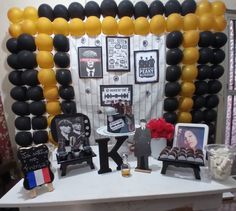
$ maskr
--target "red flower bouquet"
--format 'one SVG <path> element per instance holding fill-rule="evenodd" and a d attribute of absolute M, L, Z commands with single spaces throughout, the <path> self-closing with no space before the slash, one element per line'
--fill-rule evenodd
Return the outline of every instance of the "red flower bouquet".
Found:
<path fill-rule="evenodd" d="M 165 119 L 161 118 L 157 119 L 151 119 L 147 124 L 147 128 L 149 128 L 150 129 L 152 138 L 161 138 L 172 139 L 174 135 L 174 125 L 171 124 L 165 121 Z"/>

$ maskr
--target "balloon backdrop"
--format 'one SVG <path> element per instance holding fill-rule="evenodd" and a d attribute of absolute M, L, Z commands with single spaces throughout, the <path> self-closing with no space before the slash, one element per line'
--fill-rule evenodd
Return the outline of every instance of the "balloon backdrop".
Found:
<path fill-rule="evenodd" d="M 27 147 L 31 145 L 33 141 L 31 132 L 18 132 L 17 134 L 16 132 L 15 141 L 19 146 L 23 147 Z"/>
<path fill-rule="evenodd" d="M 17 117 L 15 120 L 15 125 L 16 129 L 21 130 L 30 130 L 31 128 L 31 124 L 30 117 Z"/>
<path fill-rule="evenodd" d="M 168 122 L 174 124 L 177 122 L 177 114 L 174 112 L 167 112 L 163 114 L 163 118 Z"/>
<path fill-rule="evenodd" d="M 173 97 L 178 95 L 180 91 L 181 87 L 180 89 L 180 84 L 177 82 L 167 82 L 165 85 L 165 96 L 169 97 Z"/>
<path fill-rule="evenodd" d="M 37 130 L 46 129 L 47 127 L 47 118 L 44 116 L 36 116 L 38 117 L 33 117 L 32 120 L 32 129 Z"/>
<path fill-rule="evenodd" d="M 134 7 L 134 16 L 135 18 L 144 17 L 146 18 L 149 14 L 149 9 L 147 4 L 143 1 L 140 1 L 136 3 Z"/>
<path fill-rule="evenodd" d="M 69 41 L 67 37 L 61 34 L 58 34 L 54 36 L 53 43 L 54 47 L 56 51 L 68 52 L 69 50 Z"/>
<path fill-rule="evenodd" d="M 45 17 L 47 18 L 51 21 L 55 20 L 54 19 L 53 9 L 47 4 L 41 4 L 38 9 L 38 16 L 41 17 Z"/>
<path fill-rule="evenodd" d="M 111 16 L 111 17 L 115 18 L 118 12 L 118 8 L 116 2 L 113 0 L 103 0 L 100 6 L 101 10 L 101 15 L 102 13 L 103 17 Z"/>
<path fill-rule="evenodd" d="M 89 37 L 90 36 L 96 36 L 100 34 L 101 32 L 101 23 L 98 17 L 94 16 L 89 16 L 91 17 L 88 17 L 85 23 L 85 30 Z"/>
<path fill-rule="evenodd" d="M 72 81 L 71 74 L 70 70 L 66 69 L 57 69 L 56 74 L 56 79 L 58 83 L 65 86 L 69 85 Z"/>
<path fill-rule="evenodd" d="M 202 31 L 201 33 L 200 31 L 200 35 L 199 44 L 198 42 L 199 47 L 209 47 L 212 43 L 214 39 L 213 33 L 210 31 Z"/>
<path fill-rule="evenodd" d="M 198 71 L 196 66 L 194 65 L 187 65 L 182 67 L 182 72 L 181 77 L 182 81 L 187 81 L 191 82 L 191 81 L 195 80 L 198 74 Z"/>
<path fill-rule="evenodd" d="M 137 18 L 134 22 L 135 30 L 134 28 L 135 34 L 139 35 L 143 35 L 144 36 L 148 34 L 149 34 L 150 28 L 148 20 L 144 17 L 141 17 Z"/>
<path fill-rule="evenodd" d="M 180 78 L 181 74 L 181 69 L 180 67 L 175 65 L 170 65 L 172 66 L 168 66 L 166 70 L 166 80 L 171 82 L 175 82 L 176 81 Z"/>
<path fill-rule="evenodd" d="M 16 86 L 20 86 L 26 84 L 24 83 L 23 82 L 21 77 L 22 75 L 22 71 L 14 70 L 16 71 L 11 71 L 9 75 L 8 76 L 9 81 L 14 85 Z"/>
<path fill-rule="evenodd" d="M 81 19 L 75 18 L 74 18 L 70 20 L 69 27 L 69 31 L 72 36 L 83 36 L 85 33 L 85 28 L 84 23 Z"/>
<path fill-rule="evenodd" d="M 13 23 L 18 23 L 22 21 L 23 19 L 23 12 L 20 8 L 16 7 L 13 7 L 9 9 L 7 13 L 8 19 Z"/>
<path fill-rule="evenodd" d="M 18 48 L 18 40 L 15 38 L 11 38 L 7 40 L 6 45 L 7 48 L 10 53 L 16 53 L 14 54 L 18 53 L 19 49 Z"/>
<path fill-rule="evenodd" d="M 53 68 L 54 66 L 53 56 L 51 52 L 47 51 L 38 51 L 37 56 L 36 54 L 36 59 L 39 67 L 41 68 L 50 69 L 48 68 Z"/>
<path fill-rule="evenodd" d="M 166 17 L 174 13 L 178 13 L 180 14 L 182 10 L 181 5 L 179 2 L 180 1 L 174 0 L 170 0 L 166 2 L 165 7 L 165 15 Z"/>
<path fill-rule="evenodd" d="M 25 19 L 29 19 L 33 21 L 36 21 L 38 18 L 38 12 L 36 8 L 29 6 L 27 8 L 26 6 L 23 12 L 23 18 Z"/>
<path fill-rule="evenodd" d="M 118 25 L 114 17 L 108 16 L 104 18 L 102 22 L 102 32 L 106 35 L 116 35 L 118 31 Z"/>
<path fill-rule="evenodd" d="M 202 96 L 193 96 L 193 102 L 194 100 L 193 109 L 200 109 L 205 106 L 205 102 L 206 102 L 204 97 Z"/>
<path fill-rule="evenodd" d="M 58 101 L 50 101 L 48 102 L 47 102 L 46 106 L 46 110 L 48 114 L 53 115 L 57 115 L 61 113 L 61 112 L 60 102 Z"/>
<path fill-rule="evenodd" d="M 184 16 L 190 13 L 195 13 L 197 6 L 195 0 L 185 0 L 183 1 L 181 7 L 182 5 L 182 10 L 181 14 Z"/>
<path fill-rule="evenodd" d="M 34 69 L 30 69 L 23 71 L 23 72 L 20 77 L 21 77 L 22 83 L 29 86 L 35 86 L 39 84 L 38 77 L 38 71 Z"/>
<path fill-rule="evenodd" d="M 167 51 L 166 56 L 166 63 L 169 65 L 175 65 L 179 64 L 182 60 L 183 56 L 183 52 L 178 48 L 173 48 L 175 49 L 171 49 Z"/>
<path fill-rule="evenodd" d="M 24 33 L 20 35 L 19 36 L 17 40 L 17 46 L 19 50 L 24 50 L 35 51 L 36 49 L 36 47 L 34 37 L 29 34 L 26 34 Z"/>
<path fill-rule="evenodd" d="M 88 1 L 85 6 L 84 11 L 85 9 L 85 13 L 87 17 L 93 16 L 97 16 L 95 17 L 100 18 L 101 11 L 99 5 L 98 6 L 97 2 L 93 1 Z"/>
<path fill-rule="evenodd" d="M 183 33 L 183 47 L 185 48 L 192 47 L 196 47 L 198 45 L 199 39 L 199 32 L 195 30 L 190 30 Z"/>
<path fill-rule="evenodd" d="M 67 9 L 64 5 L 60 4 L 59 4 L 55 6 L 53 10 L 54 18 L 62 18 L 68 21 L 69 21 L 69 14 Z"/>
<path fill-rule="evenodd" d="M 154 16 L 153 16 L 150 22 L 150 29 L 151 33 L 152 33 L 156 35 L 160 35 L 165 32 L 166 26 L 166 22 L 165 18 L 161 15 L 156 15 Z"/>
<path fill-rule="evenodd" d="M 149 7 L 149 17 L 151 18 L 156 15 L 163 15 L 163 14 L 165 10 L 165 8 L 163 4 L 160 0 L 156 0 L 152 1 L 152 2 Z"/>
<path fill-rule="evenodd" d="M 85 12 L 83 6 L 78 2 L 72 2 L 69 6 L 68 8 L 68 12 L 71 19 L 76 18 L 80 18 L 78 19 L 84 20 L 85 16 Z"/>
<path fill-rule="evenodd" d="M 65 114 L 75 114 L 76 112 L 76 103 L 73 101 L 62 101 L 61 106 L 62 112 Z"/>
<path fill-rule="evenodd" d="M 183 26 L 183 19 L 181 15 L 176 13 L 172 13 L 174 14 L 170 14 L 167 18 L 166 26 L 166 30 L 169 32 L 175 31 L 179 31 L 182 30 Z"/>
<path fill-rule="evenodd" d="M 65 19 L 61 18 L 56 18 L 53 22 L 53 28 L 54 34 L 62 34 L 66 36 L 70 35 L 69 34 L 69 28 L 68 23 Z"/>
<path fill-rule="evenodd" d="M 10 35 L 14 38 L 17 38 L 21 33 L 22 35 L 22 32 L 21 25 L 17 23 L 18 24 L 11 24 L 9 27 L 8 31 Z"/>
<path fill-rule="evenodd" d="M 53 49 L 53 39 L 47 34 L 39 33 L 41 34 L 37 34 L 39 35 L 35 37 L 35 43 L 37 47 L 38 50 L 41 51 L 52 51 Z"/>
<path fill-rule="evenodd" d="M 53 25 L 51 21 L 49 21 L 51 20 L 45 17 L 42 17 L 38 19 L 36 23 L 36 26 L 38 33 L 44 33 L 50 35 L 53 33 Z"/>
<path fill-rule="evenodd" d="M 13 87 L 10 92 L 10 96 L 15 100 L 20 101 L 24 101 L 28 100 L 28 98 L 26 94 L 27 88 L 22 86 L 15 86 L 17 87 Z"/>
<path fill-rule="evenodd" d="M 134 7 L 131 1 L 127 0 L 123 0 L 119 3 L 118 8 L 118 14 L 119 18 L 122 18 L 126 16 L 131 17 L 133 16 L 134 12 Z"/>
<path fill-rule="evenodd" d="M 196 30 L 198 29 L 199 21 L 198 16 L 196 14 L 190 13 L 186 15 L 183 18 L 183 30 L 185 31 L 192 30 Z"/>
<path fill-rule="evenodd" d="M 118 23 L 118 30 L 119 34 L 125 35 L 129 36 L 127 35 L 132 35 L 134 32 L 134 25 L 133 20 L 129 17 L 123 17 L 123 19 L 122 17 Z"/>
<path fill-rule="evenodd" d="M 164 103 L 164 110 L 166 111 L 170 111 L 170 112 L 174 111 L 178 109 L 178 100 L 176 98 L 172 97 L 167 97 L 169 98 L 165 98 Z"/>
<path fill-rule="evenodd" d="M 12 104 L 12 109 L 13 113 L 14 113 L 19 116 L 23 116 L 28 115 L 30 114 L 29 109 L 29 104 L 25 102 L 24 102 L 17 101 Z"/>
<path fill-rule="evenodd" d="M 43 91 L 41 87 L 39 86 L 32 86 L 34 87 L 29 87 L 27 91 L 27 96 L 30 100 L 37 101 L 42 100 L 44 98 L 43 95 Z"/>
<path fill-rule="evenodd" d="M 34 131 L 33 134 L 33 140 L 34 144 L 37 144 L 35 145 L 40 144 L 47 143 L 48 141 L 48 132 L 46 131 Z"/>
<path fill-rule="evenodd" d="M 70 59 L 68 53 L 64 52 L 57 52 L 54 56 L 54 61 L 57 67 L 62 68 L 67 68 L 70 64 Z"/>
<path fill-rule="evenodd" d="M 40 71 L 39 69 L 38 75 L 38 79 L 41 84 L 45 86 L 49 86 L 56 85 L 56 81 L 55 72 L 51 69 L 41 69 Z"/>
<path fill-rule="evenodd" d="M 31 102 L 29 105 L 29 110 L 32 115 L 38 116 L 43 115 L 46 111 L 45 103 L 42 101 L 34 101 L 36 102 Z"/>
<path fill-rule="evenodd" d="M 166 37 L 166 47 L 171 49 L 173 48 L 177 48 L 181 45 L 183 40 L 183 36 L 181 32 L 179 31 L 175 31 L 168 33 Z"/>
<path fill-rule="evenodd" d="M 177 121 L 181 123 L 191 123 L 192 121 L 192 117 L 191 113 L 187 112 L 180 112 L 178 113 L 178 117 Z"/>

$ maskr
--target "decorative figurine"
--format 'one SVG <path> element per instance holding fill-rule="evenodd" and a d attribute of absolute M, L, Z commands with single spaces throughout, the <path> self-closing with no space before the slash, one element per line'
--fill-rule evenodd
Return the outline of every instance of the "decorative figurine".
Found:
<path fill-rule="evenodd" d="M 137 166 L 135 169 L 135 171 L 139 171 L 149 173 L 151 172 L 151 169 L 149 169 L 148 158 L 151 154 L 151 145 L 150 147 L 151 141 L 151 134 L 150 130 L 146 127 L 147 122 L 145 119 L 141 119 L 140 121 L 140 125 L 141 127 L 136 129 L 134 137 L 134 154 L 137 158 Z"/>

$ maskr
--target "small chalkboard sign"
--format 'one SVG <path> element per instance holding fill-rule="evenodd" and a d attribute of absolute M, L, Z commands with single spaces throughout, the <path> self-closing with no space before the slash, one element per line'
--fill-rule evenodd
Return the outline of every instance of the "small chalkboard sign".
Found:
<path fill-rule="evenodd" d="M 40 186 L 44 184 L 51 184 L 54 178 L 54 176 L 50 168 L 50 163 L 48 159 L 49 150 L 47 146 L 42 144 L 39 145 L 25 148 L 19 148 L 18 151 L 18 157 L 21 162 L 22 166 L 22 170 L 24 175 L 24 182 L 23 184 L 25 189 L 30 190 L 34 189 L 36 187 Z"/>

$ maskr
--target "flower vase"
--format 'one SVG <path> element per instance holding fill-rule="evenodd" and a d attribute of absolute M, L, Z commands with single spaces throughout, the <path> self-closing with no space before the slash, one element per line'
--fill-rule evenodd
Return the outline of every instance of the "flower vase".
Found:
<path fill-rule="evenodd" d="M 167 141 L 166 138 L 152 138 L 151 141 L 151 147 L 152 157 L 156 159 L 158 159 L 161 152 L 167 145 Z"/>

